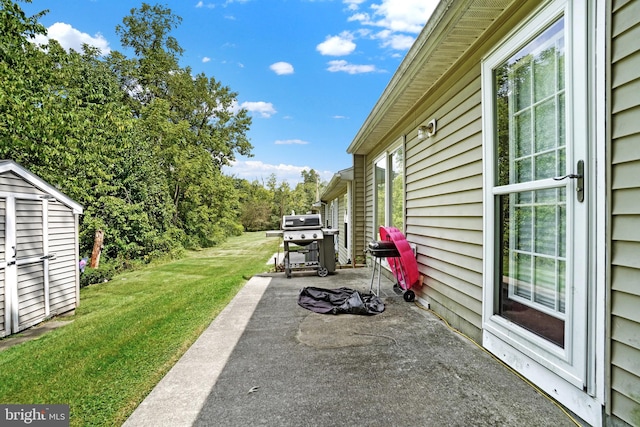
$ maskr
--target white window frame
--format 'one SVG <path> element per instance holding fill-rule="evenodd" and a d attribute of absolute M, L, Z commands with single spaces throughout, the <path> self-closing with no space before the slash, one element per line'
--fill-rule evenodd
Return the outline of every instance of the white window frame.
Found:
<path fill-rule="evenodd" d="M 372 233 L 374 240 L 379 237 L 379 232 L 377 228 L 379 225 L 390 226 L 392 214 L 391 198 L 392 188 L 391 171 L 392 167 L 391 158 L 398 150 L 403 150 L 403 188 L 402 192 L 403 204 L 403 230 L 401 230 L 404 234 L 406 227 L 406 149 L 405 138 L 401 136 L 394 144 L 390 146 L 382 153 L 375 157 L 371 165 L 372 169 L 373 205 Z M 378 198 L 376 176 L 376 166 L 381 160 L 385 160 L 385 180 L 384 221 L 377 221 L 378 205 Z M 375 223 L 380 222 L 380 224 Z"/>

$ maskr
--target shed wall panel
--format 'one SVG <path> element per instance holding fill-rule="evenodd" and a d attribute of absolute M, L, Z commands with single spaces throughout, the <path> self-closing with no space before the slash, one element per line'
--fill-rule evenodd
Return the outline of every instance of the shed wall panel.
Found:
<path fill-rule="evenodd" d="M 60 204 L 49 204 L 48 218 L 49 238 L 49 253 L 56 256 L 49 261 L 49 294 L 50 314 L 55 315 L 74 309 L 77 303 L 76 284 L 76 277 L 78 270 L 75 248 L 75 218 L 73 212 L 65 206 Z"/>
<path fill-rule="evenodd" d="M 27 258 L 40 256 L 44 253 L 43 238 L 43 222 L 42 201 L 16 199 L 16 253 L 18 258 Z"/>
<path fill-rule="evenodd" d="M 44 320 L 45 316 L 44 275 L 44 266 L 42 262 L 23 265 L 18 267 L 18 301 L 19 323 L 19 329 L 24 329 L 34 325 Z"/>
<path fill-rule="evenodd" d="M 5 243 L 6 230 L 5 226 L 6 216 L 6 202 L 4 198 L 0 198 L 0 262 L 5 261 L 5 247 L 6 241 Z M 5 282 L 0 282 L 2 284 Z"/>
<path fill-rule="evenodd" d="M 640 276 L 640 234 L 638 230 L 640 223 L 640 180 L 640 151 L 637 146 L 640 139 L 640 99 L 636 90 L 640 87 L 640 45 L 637 41 L 640 36 L 640 2 L 634 1 L 629 2 L 617 1 L 612 3 L 611 28 L 611 144 L 610 151 L 612 160 L 610 190 L 612 196 L 611 237 L 611 367 L 611 383 L 609 408 L 612 418 L 622 420 L 633 425 L 640 425 L 640 362 L 640 318 L 637 307 L 640 303 L 640 288 L 637 281 Z"/>
<path fill-rule="evenodd" d="M 5 285 L 4 287 L 5 279 L 5 272 L 4 268 L 0 268 L 0 337 L 4 337 L 7 333 L 5 325 Z"/>
<path fill-rule="evenodd" d="M 45 193 L 28 182 L 19 176 L 12 172 L 7 172 L 0 175 L 0 192 L 15 193 L 29 194 L 44 195 Z"/>

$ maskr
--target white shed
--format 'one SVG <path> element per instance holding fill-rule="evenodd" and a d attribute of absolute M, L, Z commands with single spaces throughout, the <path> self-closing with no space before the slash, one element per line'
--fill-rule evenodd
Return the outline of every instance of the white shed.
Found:
<path fill-rule="evenodd" d="M 0 337 L 19 332 L 53 316 L 73 310 L 79 305 L 79 270 L 78 219 L 84 208 L 41 179 L 13 161 L 1 159 L 0 164 Z"/>

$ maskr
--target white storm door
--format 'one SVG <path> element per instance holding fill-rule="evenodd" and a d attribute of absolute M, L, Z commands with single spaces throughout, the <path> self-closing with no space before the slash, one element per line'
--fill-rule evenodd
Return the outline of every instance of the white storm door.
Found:
<path fill-rule="evenodd" d="M 571 2 L 555 1 L 536 15 L 498 47 L 483 63 L 483 100 L 485 104 L 485 283 L 483 326 L 485 346 L 514 364 L 534 362 L 541 372 L 548 372 L 550 385 L 557 376 L 581 393 L 588 383 L 588 299 L 590 294 L 587 265 L 589 240 L 588 209 L 584 178 L 588 167 L 588 122 L 586 41 L 580 28 L 586 28 L 585 11 L 576 12 Z"/>

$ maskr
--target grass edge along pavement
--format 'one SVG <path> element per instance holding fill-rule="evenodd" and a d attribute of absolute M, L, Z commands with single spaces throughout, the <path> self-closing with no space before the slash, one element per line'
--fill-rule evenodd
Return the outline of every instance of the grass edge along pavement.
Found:
<path fill-rule="evenodd" d="M 69 325 L 48 333 L 38 339 L 17 345 L 0 353 L 0 403 L 33 404 L 70 404 L 71 426 L 97 425 L 102 426 L 120 426 L 144 398 L 162 378 L 235 295 L 250 276 L 270 269 L 264 262 L 278 249 L 279 240 L 266 238 L 262 231 L 231 238 L 214 248 L 189 253 L 182 259 L 118 275 L 110 282 L 81 289 L 81 303 Z"/>

